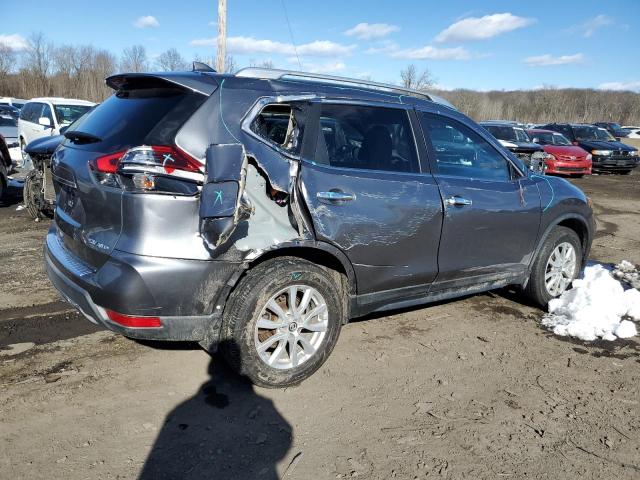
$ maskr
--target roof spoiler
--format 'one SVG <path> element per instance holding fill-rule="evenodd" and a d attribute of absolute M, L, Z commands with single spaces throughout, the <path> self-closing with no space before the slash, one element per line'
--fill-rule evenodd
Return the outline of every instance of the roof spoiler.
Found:
<path fill-rule="evenodd" d="M 218 89 L 218 83 L 214 75 L 209 75 L 199 71 L 197 72 L 169 72 L 147 73 L 121 73 L 107 77 L 105 81 L 108 86 L 116 91 L 121 90 L 140 88 L 161 87 L 177 87 L 189 90 L 209 96 Z"/>

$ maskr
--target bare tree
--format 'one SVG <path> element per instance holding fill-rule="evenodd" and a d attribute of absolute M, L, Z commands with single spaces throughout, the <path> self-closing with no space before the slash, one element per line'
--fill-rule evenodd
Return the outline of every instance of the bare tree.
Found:
<path fill-rule="evenodd" d="M 252 58 L 249 62 L 249 67 L 255 67 L 271 69 L 275 68 L 273 63 L 270 59 L 266 60 L 258 61 Z"/>
<path fill-rule="evenodd" d="M 23 77 L 25 82 L 28 82 L 30 87 L 36 96 L 48 95 L 50 90 L 49 77 L 51 73 L 53 62 L 53 44 L 47 40 L 43 33 L 39 32 L 31 35 L 28 41 L 28 46 L 24 58 L 24 69 L 29 74 Z"/>
<path fill-rule="evenodd" d="M 179 71 L 188 69 L 188 64 L 180 54 L 176 48 L 172 48 L 160 54 L 157 60 L 157 64 L 159 69 L 165 71 Z"/>
<path fill-rule="evenodd" d="M 228 73 L 234 73 L 236 72 L 238 68 L 236 63 L 233 57 L 228 55 L 226 56 L 225 65 L 225 72 Z"/>
<path fill-rule="evenodd" d="M 144 72 L 149 70 L 148 61 L 145 47 L 141 45 L 134 45 L 123 50 L 120 67 L 123 72 L 130 72 L 135 73 Z"/>
<path fill-rule="evenodd" d="M 0 43 L 0 80 L 4 79 L 13 69 L 15 65 L 17 56 L 15 51 L 10 47 L 4 43 Z"/>
<path fill-rule="evenodd" d="M 414 64 L 410 64 L 400 72 L 403 87 L 418 90 L 425 90 L 432 86 L 435 82 L 429 70 L 425 68 L 420 74 Z"/>

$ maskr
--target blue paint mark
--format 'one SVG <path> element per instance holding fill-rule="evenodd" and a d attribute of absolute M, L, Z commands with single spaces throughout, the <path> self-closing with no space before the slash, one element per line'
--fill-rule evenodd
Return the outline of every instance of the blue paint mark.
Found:
<path fill-rule="evenodd" d="M 216 195 L 214 202 L 214 207 L 218 202 L 219 201 L 221 205 L 222 203 L 222 194 L 223 194 L 222 190 L 217 190 L 219 191 L 215 191 Z"/>
<path fill-rule="evenodd" d="M 227 125 L 224 119 L 222 107 L 223 106 L 222 97 L 222 92 L 225 79 L 223 79 L 220 85 L 219 92 L 219 106 L 220 118 L 223 125 L 227 131 L 233 138 L 237 143 L 241 143 L 239 139 L 233 134 Z"/>
<path fill-rule="evenodd" d="M 293 281 L 299 280 L 301 278 L 302 274 L 302 272 L 292 272 L 291 277 Z"/>
<path fill-rule="evenodd" d="M 551 198 L 546 206 L 543 210 L 544 213 L 552 204 L 555 196 L 553 187 L 551 183 L 546 177 L 534 174 L 533 173 L 530 177 L 543 179 L 548 185 L 551 191 Z"/>

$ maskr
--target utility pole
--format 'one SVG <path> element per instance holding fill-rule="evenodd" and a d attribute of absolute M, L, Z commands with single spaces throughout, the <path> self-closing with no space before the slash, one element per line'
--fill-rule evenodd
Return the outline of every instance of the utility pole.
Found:
<path fill-rule="evenodd" d="M 227 6 L 227 0 L 218 0 L 218 29 L 216 70 L 221 73 L 225 72 L 226 50 L 226 28 Z"/>

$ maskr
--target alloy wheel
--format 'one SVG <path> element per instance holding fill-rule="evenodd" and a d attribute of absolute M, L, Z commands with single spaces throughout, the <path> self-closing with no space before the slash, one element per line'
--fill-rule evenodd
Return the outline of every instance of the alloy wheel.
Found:
<path fill-rule="evenodd" d="M 561 295 L 569 286 L 575 277 L 577 266 L 576 252 L 574 246 L 568 242 L 563 242 L 556 246 L 550 256 L 545 269 L 545 285 L 548 293 L 554 297 Z"/>
<path fill-rule="evenodd" d="M 256 323 L 254 331 L 254 344 L 261 360 L 272 368 L 283 370 L 295 368 L 306 362 L 316 354 L 326 336 L 329 324 L 329 319 L 326 301 L 317 289 L 306 285 L 290 285 L 278 291 L 275 295 L 271 296 L 262 309 Z"/>

